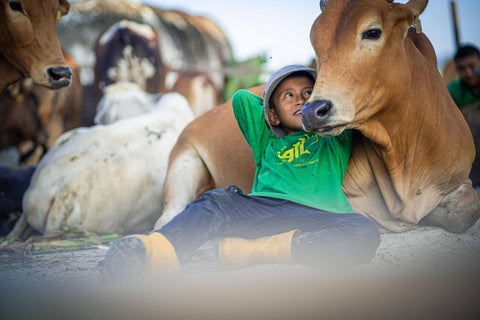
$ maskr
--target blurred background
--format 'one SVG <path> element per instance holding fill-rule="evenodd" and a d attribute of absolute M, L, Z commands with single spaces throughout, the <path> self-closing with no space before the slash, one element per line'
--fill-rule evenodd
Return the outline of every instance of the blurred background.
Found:
<path fill-rule="evenodd" d="M 321 12 L 318 0 L 284 0 L 280 1 L 266 0 L 219 1 L 215 0 L 192 1 L 188 0 L 130 0 L 130 2 L 137 2 L 165 11 L 180 11 L 193 16 L 202 16 L 211 20 L 221 29 L 230 47 L 229 57 L 225 57 L 225 64 L 214 66 L 222 69 L 227 78 L 224 86 L 222 98 L 226 100 L 239 88 L 253 86 L 266 81 L 272 72 L 285 65 L 294 63 L 311 64 L 314 55 L 309 38 L 310 29 L 313 22 Z M 480 27 L 479 22 L 480 0 L 431 0 L 421 17 L 423 30 L 431 41 L 437 53 L 439 70 L 442 70 L 455 53 L 458 44 L 471 43 L 477 46 L 480 45 Z M 67 26 L 84 29 L 89 28 L 84 24 L 78 24 L 78 19 L 73 16 L 75 9 L 65 18 L 59 31 L 61 43 L 69 50 L 82 68 L 82 83 L 87 84 L 91 83 L 94 77 L 91 67 L 94 63 L 95 56 L 87 57 L 74 48 L 75 44 L 69 43 L 70 39 L 65 40 L 72 31 Z M 180 61 L 173 62 L 173 58 L 166 62 L 174 67 L 192 67 Z M 99 33 L 108 26 L 105 22 L 101 27 L 97 27 L 94 32 Z M 213 69 L 212 65 L 203 61 L 203 67 Z M 176 22 L 176 28 L 183 29 Z M 72 0 L 72 4 L 81 0 Z M 397 0 L 405 4 L 406 0 Z M 69 31 L 62 34 L 62 29 Z"/>
<path fill-rule="evenodd" d="M 309 34 L 312 23 L 321 12 L 318 0 L 284 0 L 280 1 L 266 0 L 253 0 L 231 1 L 207 0 L 200 1 L 182 0 L 142 0 L 148 4 L 166 9 L 177 9 L 186 11 L 192 14 L 203 15 L 211 18 L 223 29 L 231 43 L 235 59 L 243 60 L 258 55 L 263 55 L 266 59 L 266 70 L 270 71 L 291 63 L 308 63 L 313 56 L 313 52 L 309 39 Z M 444 63 L 454 55 L 456 47 L 451 6 L 452 1 L 456 4 L 456 11 L 459 39 L 463 43 L 471 43 L 480 46 L 480 0 L 430 0 L 428 5 L 421 17 L 423 30 L 433 44 L 439 60 L 439 68 L 443 67 Z M 397 0 L 395 2 L 406 3 L 406 0 Z"/>

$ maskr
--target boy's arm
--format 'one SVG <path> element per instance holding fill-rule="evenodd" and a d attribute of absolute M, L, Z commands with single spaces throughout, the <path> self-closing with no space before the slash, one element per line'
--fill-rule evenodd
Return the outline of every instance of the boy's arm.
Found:
<path fill-rule="evenodd" d="M 251 147 L 256 146 L 264 142 L 266 138 L 268 138 L 271 133 L 265 121 L 263 105 L 263 99 L 246 90 L 239 90 L 234 95 L 232 99 L 233 112 L 241 131 L 248 143 Z"/>

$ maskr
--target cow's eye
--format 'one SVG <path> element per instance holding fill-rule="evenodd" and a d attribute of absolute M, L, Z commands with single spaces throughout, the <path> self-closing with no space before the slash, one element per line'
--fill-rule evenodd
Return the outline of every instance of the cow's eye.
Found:
<path fill-rule="evenodd" d="M 24 14 L 24 12 L 21 4 L 20 1 L 16 0 L 10 0 L 9 2 L 9 6 L 13 11 L 17 11 L 23 14 Z"/>
<path fill-rule="evenodd" d="M 362 34 L 362 39 L 376 40 L 380 38 L 382 32 L 381 29 L 377 28 L 373 28 L 366 31 Z"/>

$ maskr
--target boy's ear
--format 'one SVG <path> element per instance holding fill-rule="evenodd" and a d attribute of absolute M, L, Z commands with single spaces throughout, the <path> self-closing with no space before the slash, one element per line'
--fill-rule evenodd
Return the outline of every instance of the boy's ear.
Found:
<path fill-rule="evenodd" d="M 278 126 L 280 123 L 280 121 L 278 117 L 274 108 L 270 108 L 268 112 L 268 116 L 270 124 L 273 126 Z"/>

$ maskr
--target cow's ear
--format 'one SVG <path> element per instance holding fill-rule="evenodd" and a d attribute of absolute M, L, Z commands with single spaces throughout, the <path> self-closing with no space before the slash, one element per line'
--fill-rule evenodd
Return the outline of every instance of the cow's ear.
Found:
<path fill-rule="evenodd" d="M 70 6 L 67 0 L 60 0 L 59 3 L 59 10 L 62 16 L 66 15 L 69 11 Z"/>
<path fill-rule="evenodd" d="M 415 17 L 418 17 L 425 9 L 427 5 L 428 1 L 429 0 L 410 0 L 409 2 L 404 5 L 409 8 L 411 10 Z"/>

